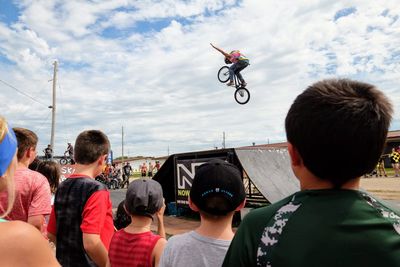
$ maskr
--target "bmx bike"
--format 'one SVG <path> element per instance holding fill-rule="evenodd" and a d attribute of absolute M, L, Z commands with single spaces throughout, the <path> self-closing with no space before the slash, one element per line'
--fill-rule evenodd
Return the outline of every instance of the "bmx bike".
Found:
<path fill-rule="evenodd" d="M 60 158 L 59 162 L 61 165 L 74 164 L 74 163 L 73 159 L 69 156 L 64 155 L 64 156 Z"/>
<path fill-rule="evenodd" d="M 234 93 L 234 97 L 237 103 L 244 105 L 245 104 L 250 100 L 250 94 L 248 90 L 242 85 L 240 81 L 237 77 L 238 76 L 234 75 L 234 86 L 236 89 Z M 222 83 L 226 83 L 229 79 L 229 68 L 228 66 L 224 66 L 219 69 L 218 74 L 218 76 L 217 74 L 218 80 Z"/>

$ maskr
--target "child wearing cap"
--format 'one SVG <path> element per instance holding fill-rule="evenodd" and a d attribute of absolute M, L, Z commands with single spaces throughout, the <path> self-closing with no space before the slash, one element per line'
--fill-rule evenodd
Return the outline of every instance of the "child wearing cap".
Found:
<path fill-rule="evenodd" d="M 240 210 L 245 204 L 245 192 L 240 171 L 234 165 L 219 159 L 215 159 L 201 165 L 197 170 L 193 181 L 189 199 L 189 207 L 200 214 L 201 222 L 199 227 L 193 231 L 184 234 L 171 237 L 168 241 L 160 261 L 160 266 L 165 267 L 208 266 L 221 266 L 224 257 L 227 251 L 234 234 L 232 230 L 232 221 L 234 212 Z"/>
<path fill-rule="evenodd" d="M 131 216 L 131 222 L 127 227 L 122 229 L 115 233 L 111 241 L 109 253 L 110 267 L 128 266 L 158 266 L 160 257 L 166 243 L 164 226 L 163 221 L 163 216 L 165 208 L 162 189 L 159 183 L 150 179 L 137 179 L 128 186 L 124 203 L 125 210 Z M 158 221 L 158 231 L 159 235 L 153 234 L 150 229 L 154 214 Z"/>

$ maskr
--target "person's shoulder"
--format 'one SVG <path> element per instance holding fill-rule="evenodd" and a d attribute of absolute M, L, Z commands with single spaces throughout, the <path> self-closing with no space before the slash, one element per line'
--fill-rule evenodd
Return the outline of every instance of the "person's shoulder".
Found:
<path fill-rule="evenodd" d="M 169 238 L 167 244 L 169 246 L 186 246 L 186 242 L 187 243 L 192 239 L 191 236 L 192 231 L 187 233 L 179 234 L 175 235 Z"/>
<path fill-rule="evenodd" d="M 272 217 L 280 208 L 290 202 L 293 197 L 293 195 L 291 195 L 279 201 L 269 205 L 251 210 L 244 218 L 243 221 L 245 221 L 251 225 L 252 222 L 259 221 L 261 217 L 262 218 L 264 219 Z"/>
<path fill-rule="evenodd" d="M 2 234 L 0 238 L 9 243 L 7 243 L 10 248 L 15 246 L 23 250 L 29 250 L 30 247 L 34 247 L 37 243 L 37 242 L 42 240 L 43 238 L 39 231 L 31 225 L 25 222 L 20 221 L 16 220 L 17 221 L 11 221 L 0 224 L 0 230 Z M 14 242 L 18 240 L 24 240 L 24 242 Z"/>

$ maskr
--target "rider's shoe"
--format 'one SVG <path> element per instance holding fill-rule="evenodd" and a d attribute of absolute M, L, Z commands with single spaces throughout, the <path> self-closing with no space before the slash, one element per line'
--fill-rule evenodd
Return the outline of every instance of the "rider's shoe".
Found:
<path fill-rule="evenodd" d="M 247 83 L 246 82 L 242 82 L 241 85 L 242 87 L 246 87 L 247 85 Z"/>
<path fill-rule="evenodd" d="M 225 85 L 229 86 L 233 86 L 234 84 L 234 82 L 232 81 L 230 81 Z"/>

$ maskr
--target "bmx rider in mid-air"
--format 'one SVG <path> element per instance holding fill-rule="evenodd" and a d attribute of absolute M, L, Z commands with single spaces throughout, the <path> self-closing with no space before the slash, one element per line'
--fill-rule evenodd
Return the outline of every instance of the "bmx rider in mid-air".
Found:
<path fill-rule="evenodd" d="M 229 53 L 229 54 L 217 47 L 210 43 L 211 46 L 225 56 L 225 63 L 229 64 L 234 63 L 229 68 L 229 77 L 230 81 L 227 84 L 227 86 L 233 86 L 234 84 L 234 75 L 238 76 L 237 77 L 240 81 L 244 88 L 247 84 L 243 78 L 240 72 L 249 65 L 249 59 L 244 56 L 239 50 L 234 50 Z"/>

